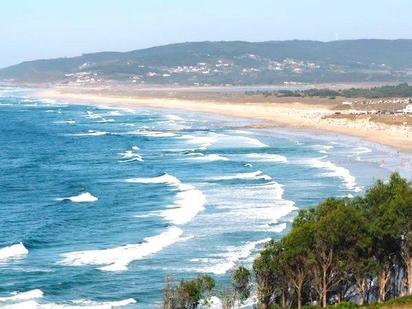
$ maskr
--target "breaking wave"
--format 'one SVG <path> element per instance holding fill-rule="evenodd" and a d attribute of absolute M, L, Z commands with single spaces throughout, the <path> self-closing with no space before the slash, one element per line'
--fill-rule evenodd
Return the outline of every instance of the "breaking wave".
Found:
<path fill-rule="evenodd" d="M 108 134 L 108 132 L 101 131 L 95 130 L 89 130 L 86 132 L 82 133 L 78 133 L 70 134 L 73 136 L 102 136 Z"/>
<path fill-rule="evenodd" d="M 20 241 L 20 243 L 5 247 L 1 248 L 0 249 L 0 262 L 9 261 L 7 260 L 22 258 L 28 254 L 29 252 L 25 246 Z"/>
<path fill-rule="evenodd" d="M 152 212 L 153 215 L 159 215 L 168 221 L 174 224 L 180 225 L 188 223 L 200 212 L 204 209 L 204 204 L 206 203 L 206 199 L 203 193 L 194 186 L 182 183 L 178 178 L 168 174 L 163 174 L 165 175 L 149 178 L 130 178 L 125 181 L 130 183 L 153 184 L 165 184 L 173 187 L 178 190 L 174 203 L 165 210 L 157 212 Z"/>
<path fill-rule="evenodd" d="M 246 154 L 245 157 L 246 158 L 252 161 L 263 162 L 272 162 L 287 163 L 288 161 L 286 157 L 281 155 L 276 154 L 260 153 L 249 153 L 251 154 Z"/>
<path fill-rule="evenodd" d="M 85 192 L 78 195 L 64 198 L 60 198 L 57 200 L 70 200 L 70 201 L 75 203 L 90 202 L 94 202 L 98 200 L 99 199 L 88 192 Z"/>
<path fill-rule="evenodd" d="M 117 308 L 125 306 L 136 303 L 136 300 L 132 298 L 117 301 L 97 302 L 83 299 L 70 301 L 66 303 L 46 303 L 39 301 L 44 297 L 44 293 L 39 289 L 35 289 L 24 292 L 13 292 L 8 296 L 0 297 L 0 305 L 2 308 L 13 309 L 19 309 L 23 308 L 28 309 L 108 309 Z"/>
<path fill-rule="evenodd" d="M 261 180 L 259 179 L 267 180 L 271 180 L 272 178 L 268 175 L 264 174 L 262 171 L 258 170 L 258 171 L 247 173 L 239 173 L 232 175 L 222 176 L 210 177 L 209 180 L 217 181 L 228 180 L 234 180 L 238 179 L 245 180 Z"/>
<path fill-rule="evenodd" d="M 172 132 L 159 131 L 143 130 L 134 130 L 136 131 L 131 131 L 123 133 L 120 133 L 120 135 L 136 135 L 148 137 L 174 137 L 176 134 Z"/>
<path fill-rule="evenodd" d="M 194 156 L 190 159 L 197 161 L 205 162 L 218 161 L 226 161 L 230 160 L 226 157 L 216 154 L 212 154 L 204 155 L 199 153 L 197 156 Z"/>
<path fill-rule="evenodd" d="M 342 180 L 344 185 L 346 189 L 352 190 L 356 192 L 359 192 L 363 189 L 357 185 L 356 178 L 352 175 L 351 175 L 349 170 L 343 167 L 339 166 L 335 164 L 330 161 L 323 161 L 328 157 L 326 156 L 318 158 L 315 158 L 304 160 L 304 163 L 313 168 L 328 170 L 328 172 L 322 173 L 321 176 L 330 177 L 334 177 L 338 178 Z"/>
<path fill-rule="evenodd" d="M 121 157 L 120 163 L 121 162 L 140 161 L 142 162 L 143 160 L 142 156 L 137 153 L 136 151 L 140 148 L 134 145 L 133 145 L 131 150 L 127 150 L 119 154 Z"/>
<path fill-rule="evenodd" d="M 60 263 L 64 265 L 74 266 L 91 265 L 105 265 L 99 269 L 105 271 L 122 271 L 127 270 L 127 266 L 133 261 L 141 259 L 158 252 L 164 248 L 171 245 L 179 240 L 183 232 L 177 227 L 170 227 L 165 231 L 158 235 L 145 238 L 143 242 L 138 244 L 130 244 L 114 248 L 97 250 L 77 251 L 63 254 Z"/>
<path fill-rule="evenodd" d="M 272 239 L 270 238 L 266 238 L 258 241 L 248 242 L 238 247 L 228 246 L 225 250 L 225 252 L 215 255 L 209 258 L 193 259 L 192 258 L 191 262 L 199 262 L 206 265 L 195 268 L 194 271 L 198 272 L 207 273 L 212 273 L 216 275 L 222 275 L 226 273 L 237 265 L 239 261 L 243 261 L 250 257 L 259 245 L 266 243 Z"/>

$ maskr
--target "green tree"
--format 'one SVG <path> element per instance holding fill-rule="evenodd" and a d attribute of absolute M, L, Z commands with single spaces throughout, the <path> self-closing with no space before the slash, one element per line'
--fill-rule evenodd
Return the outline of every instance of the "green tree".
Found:
<path fill-rule="evenodd" d="M 302 306 L 302 292 L 305 281 L 307 280 L 312 266 L 314 262 L 313 246 L 314 242 L 314 237 L 313 222 L 309 222 L 298 225 L 295 223 L 291 231 L 282 241 L 284 248 L 284 250 L 281 255 L 281 262 L 283 266 L 282 268 L 286 278 L 290 281 L 296 293 L 296 297 L 297 307 L 300 309 Z"/>
<path fill-rule="evenodd" d="M 232 284 L 237 298 L 241 304 L 250 296 L 250 282 L 251 274 L 249 270 L 242 266 L 241 266 L 236 269 L 232 275 Z"/>
<path fill-rule="evenodd" d="M 207 275 L 203 275 L 191 280 L 181 280 L 177 286 L 174 286 L 169 276 L 166 281 L 166 286 L 164 290 L 163 297 L 163 309 L 192 309 L 196 308 L 199 304 L 201 299 L 204 299 L 206 302 L 215 286 L 215 281 L 211 277 Z"/>

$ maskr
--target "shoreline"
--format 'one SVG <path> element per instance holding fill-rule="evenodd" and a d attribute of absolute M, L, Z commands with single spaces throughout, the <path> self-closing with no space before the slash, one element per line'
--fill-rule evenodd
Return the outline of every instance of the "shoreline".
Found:
<path fill-rule="evenodd" d="M 87 89 L 75 89 L 65 88 L 64 91 L 55 87 L 41 91 L 35 92 L 33 96 L 45 99 L 61 100 L 73 104 L 86 104 L 100 106 L 127 108 L 145 107 L 178 109 L 183 110 L 216 114 L 225 116 L 245 118 L 267 121 L 269 126 L 278 127 L 291 127 L 303 129 L 311 129 L 347 135 L 361 138 L 376 143 L 395 148 L 407 153 L 412 153 L 412 128 L 408 126 L 392 125 L 374 122 L 365 119 L 359 120 L 324 118 L 331 115 L 336 111 L 326 104 L 304 103 L 298 101 L 285 103 L 263 102 L 233 102 L 228 98 L 224 101 L 218 101 L 202 98 L 198 100 L 182 98 L 156 96 L 155 92 L 149 96 L 134 94 L 121 95 L 117 92 L 110 93 L 110 91 L 94 93 L 87 92 Z"/>

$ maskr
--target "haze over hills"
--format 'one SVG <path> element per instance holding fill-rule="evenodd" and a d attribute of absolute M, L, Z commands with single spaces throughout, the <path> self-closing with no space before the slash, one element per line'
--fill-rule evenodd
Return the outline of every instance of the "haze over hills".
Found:
<path fill-rule="evenodd" d="M 277 84 L 287 82 L 312 83 L 335 82 L 394 81 L 408 81 L 412 79 L 412 40 L 380 40 L 364 39 L 326 42 L 293 40 L 289 41 L 247 42 L 237 41 L 181 43 L 125 52 L 103 52 L 86 54 L 77 57 L 40 60 L 30 61 L 8 67 L 0 70 L 0 80 L 15 82 L 49 82 L 69 84 L 95 84 L 110 80 L 142 84 L 216 85 L 230 84 L 235 85 Z"/>

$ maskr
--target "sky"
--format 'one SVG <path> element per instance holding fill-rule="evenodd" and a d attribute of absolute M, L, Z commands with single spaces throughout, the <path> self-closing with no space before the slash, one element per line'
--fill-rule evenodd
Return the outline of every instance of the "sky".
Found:
<path fill-rule="evenodd" d="M 407 0 L 166 0 L 0 0 L 0 68 L 28 60 L 75 56 L 85 53 L 101 51 L 124 51 L 180 42 L 214 40 L 234 40 L 257 41 L 301 39 L 328 41 L 339 39 L 382 38 L 388 39 L 407 38 L 412 39 L 412 0 Z"/>

